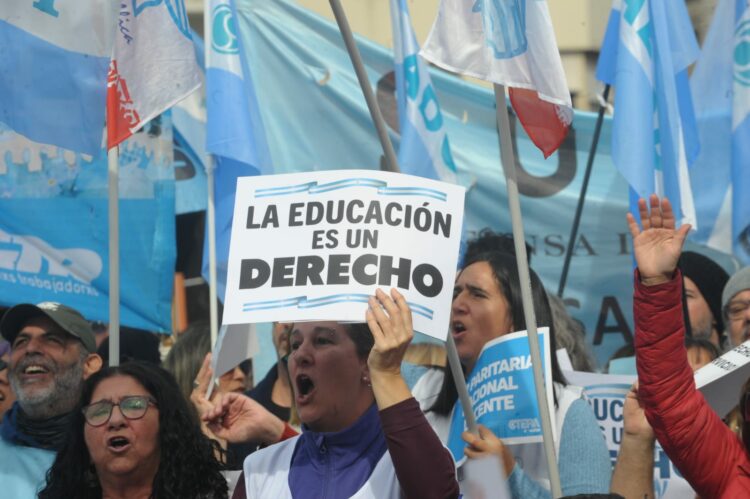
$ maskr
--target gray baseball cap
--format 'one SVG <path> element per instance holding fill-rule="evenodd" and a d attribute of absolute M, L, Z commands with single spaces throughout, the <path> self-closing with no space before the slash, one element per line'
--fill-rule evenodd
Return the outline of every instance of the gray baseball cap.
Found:
<path fill-rule="evenodd" d="M 36 305 L 32 304 L 21 304 L 14 306 L 7 311 L 0 322 L 0 333 L 12 345 L 16 337 L 27 322 L 35 317 L 48 317 L 66 332 L 80 340 L 88 352 L 96 352 L 96 344 L 94 334 L 90 324 L 77 310 L 57 302 L 43 302 Z"/>

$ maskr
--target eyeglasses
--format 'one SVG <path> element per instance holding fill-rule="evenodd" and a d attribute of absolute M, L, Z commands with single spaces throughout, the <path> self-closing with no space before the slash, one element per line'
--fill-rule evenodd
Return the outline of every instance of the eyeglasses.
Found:
<path fill-rule="evenodd" d="M 729 303 L 726 308 L 726 314 L 729 319 L 736 320 L 741 318 L 750 305 L 750 300 L 738 300 Z"/>
<path fill-rule="evenodd" d="M 114 406 L 118 406 L 123 416 L 130 420 L 136 420 L 142 418 L 146 413 L 150 404 L 156 406 L 156 402 L 152 397 L 146 396 L 126 396 L 121 399 L 119 403 L 115 403 L 107 400 L 103 400 L 83 407 L 82 412 L 87 423 L 92 426 L 97 427 L 105 424 L 110 420 Z"/>

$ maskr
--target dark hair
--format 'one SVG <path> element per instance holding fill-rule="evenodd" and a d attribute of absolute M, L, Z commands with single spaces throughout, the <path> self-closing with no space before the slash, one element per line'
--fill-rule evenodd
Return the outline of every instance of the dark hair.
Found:
<path fill-rule="evenodd" d="M 487 251 L 476 255 L 465 263 L 464 269 L 474 263 L 485 262 L 489 264 L 501 292 L 508 302 L 513 324 L 515 330 L 519 331 L 527 329 L 522 302 L 520 283 L 515 256 L 497 251 Z M 533 303 L 536 315 L 537 325 L 541 327 L 545 326 L 549 327 L 550 353 L 553 381 L 565 385 L 567 383 L 557 362 L 555 334 L 552 314 L 545 290 L 539 278 L 533 270 L 529 268 Z M 434 403 L 429 409 L 439 414 L 446 415 L 450 413 L 458 397 L 454 379 L 450 369 L 446 369 L 441 389 Z M 555 406 L 557 401 L 555 395 Z"/>
<path fill-rule="evenodd" d="M 366 358 L 369 354 L 374 344 L 374 339 L 367 323 L 352 323 L 348 324 L 342 324 L 345 328 L 350 338 L 355 344 L 357 354 L 361 358 Z"/>
<path fill-rule="evenodd" d="M 513 237 L 511 233 L 502 233 L 496 232 L 488 228 L 483 228 L 476 237 L 467 241 L 464 257 L 464 262 L 468 262 L 474 260 L 476 256 L 487 252 L 496 251 L 508 254 L 515 257 L 515 246 Z M 525 242 L 528 263 L 531 263 L 532 248 Z M 463 266 L 464 269 L 468 264 L 465 263 Z"/>
<path fill-rule="evenodd" d="M 84 437 L 85 421 L 81 411 L 82 407 L 90 403 L 94 390 L 103 380 L 116 376 L 129 376 L 136 380 L 155 398 L 159 413 L 159 442 L 161 458 L 153 483 L 151 499 L 199 498 L 227 498 L 227 484 L 221 473 L 221 466 L 214 456 L 214 445 L 201 431 L 199 423 L 181 393 L 174 378 L 165 370 L 152 364 L 136 361 L 113 367 L 108 367 L 94 374 L 85 381 L 81 398 L 72 415 L 71 427 L 65 443 L 47 474 L 47 485 L 39 494 L 39 499 L 99 499 L 103 494 Z"/>

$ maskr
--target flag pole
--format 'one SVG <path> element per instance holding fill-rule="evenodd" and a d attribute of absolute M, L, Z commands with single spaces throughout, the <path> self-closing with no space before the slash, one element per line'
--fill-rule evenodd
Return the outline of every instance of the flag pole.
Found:
<path fill-rule="evenodd" d="M 611 86 L 606 83 L 602 97 L 603 100 L 600 106 L 595 127 L 593 138 L 588 157 L 585 173 L 571 230 L 560 280 L 557 295 L 562 299 L 566 283 L 574 246 L 580 224 L 581 217 L 594 160 L 598 146 L 604 116 Z"/>
<path fill-rule="evenodd" d="M 206 167 L 207 185 L 206 234 L 208 241 L 209 265 L 209 308 L 211 351 L 215 348 L 218 337 L 218 329 L 219 321 L 218 317 L 217 284 L 216 229 L 214 177 L 215 159 L 210 153 Z M 207 70 L 210 53 L 212 38 L 212 22 L 210 8 L 211 0 L 204 0 L 204 58 Z"/>
<path fill-rule="evenodd" d="M 395 152 L 388 133 L 386 124 L 376 100 L 368 79 L 367 74 L 345 13 L 339 0 L 330 0 L 330 4 L 356 74 L 378 134 L 384 154 L 386 167 L 389 171 L 398 173 L 400 170 Z M 465 379 L 452 335 L 449 332 L 446 342 L 447 357 L 454 377 L 461 405 L 466 418 L 467 426 L 470 432 L 477 434 L 476 424 L 473 415 L 473 411 Z"/>
<path fill-rule="evenodd" d="M 388 132 L 387 126 L 369 82 L 367 74 L 345 13 L 339 0 L 330 0 L 330 4 L 350 58 L 363 93 L 385 155 L 385 163 L 388 170 L 392 172 L 400 172 L 395 153 Z"/>
<path fill-rule="evenodd" d="M 114 147 L 107 150 L 108 166 L 108 225 L 109 247 L 109 322 L 108 326 L 109 336 L 109 366 L 118 366 L 120 357 L 120 279 L 119 256 L 119 158 L 118 153 L 119 147 Z"/>
<path fill-rule="evenodd" d="M 512 229 L 525 318 L 536 394 L 539 407 L 543 433 L 543 443 L 548 467 L 552 497 L 562 497 L 559 472 L 555 455 L 553 436 L 549 406 L 545 394 L 545 387 L 536 321 L 530 282 L 530 273 L 528 264 L 520 202 L 515 169 L 516 162 L 512 142 L 504 85 L 494 84 L 496 112 L 500 146 L 501 161 L 506 179 L 509 208 L 511 215 Z"/>

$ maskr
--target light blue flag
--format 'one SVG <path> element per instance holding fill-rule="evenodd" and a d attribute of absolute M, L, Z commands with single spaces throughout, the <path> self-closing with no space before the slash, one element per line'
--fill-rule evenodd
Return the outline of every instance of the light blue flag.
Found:
<path fill-rule="evenodd" d="M 394 44 L 394 59 L 396 83 L 396 90 L 401 138 L 398 156 L 399 165 L 404 173 L 456 183 L 456 168 L 451 152 L 442 114 L 435 90 L 425 63 L 419 54 L 420 49 L 413 30 L 408 8 L 404 0 L 391 0 L 390 7 Z"/>
<path fill-rule="evenodd" d="M 632 188 L 633 198 L 649 196 L 652 192 L 665 195 L 671 200 L 680 223 L 689 223 L 696 227 L 695 207 L 690 186 L 688 167 L 694 160 L 699 150 L 697 131 L 687 77 L 687 68 L 697 58 L 698 47 L 683 0 L 614 0 L 597 70 L 597 78 L 615 87 L 616 93 L 614 124 L 612 142 L 614 163 Z"/>
<path fill-rule="evenodd" d="M 51 144 L 91 155 L 100 154 L 105 120 L 105 98 L 107 86 L 107 75 L 114 42 L 117 3 L 109 0 L 82 0 L 78 2 L 58 2 L 47 0 L 43 1 L 0 1 L 0 110 L 0 121 L 10 129 L 38 143 Z"/>
<path fill-rule="evenodd" d="M 750 155 L 750 7 L 747 0 L 721 0 L 717 7 L 699 59 L 691 78 L 691 83 L 700 133 L 701 151 L 690 173 L 697 207 L 699 228 L 693 239 L 726 252 L 733 252 L 746 265 L 750 264 Z"/>
<path fill-rule="evenodd" d="M 178 103 L 172 109 L 174 145 L 176 204 L 176 213 L 181 214 L 205 210 L 207 206 L 207 183 L 205 167 L 208 163 L 208 156 L 205 150 L 206 132 L 205 81 L 204 45 L 197 33 L 193 32 L 192 37 L 195 49 L 196 61 L 202 72 L 203 85 Z"/>
<path fill-rule="evenodd" d="M 239 40 L 234 2 L 226 0 L 212 0 L 210 7 L 211 25 L 210 51 L 208 56 L 206 78 L 207 114 L 206 149 L 215 159 L 214 171 L 216 214 L 217 291 L 220 300 L 224 298 L 236 183 L 238 177 L 272 172 L 272 165 L 266 142 L 263 122 L 260 116 L 251 73 L 248 68 L 244 49 Z M 202 274 L 208 278 L 208 236 L 205 240 Z"/>
<path fill-rule="evenodd" d="M 109 267 L 107 155 L 103 152 L 93 157 L 52 146 L 35 143 L 0 125 L 0 304 L 8 306 L 23 302 L 57 301 L 76 308 L 88 319 L 109 322 Z M 171 331 L 171 310 L 175 260 L 175 216 L 174 173 L 172 165 L 172 127 L 169 115 L 165 114 L 145 125 L 143 129 L 121 144 L 119 149 L 120 235 L 120 315 L 122 325 L 156 331 Z"/>

